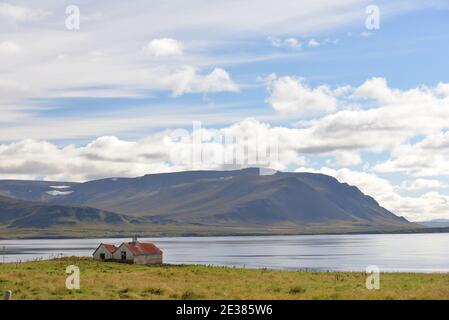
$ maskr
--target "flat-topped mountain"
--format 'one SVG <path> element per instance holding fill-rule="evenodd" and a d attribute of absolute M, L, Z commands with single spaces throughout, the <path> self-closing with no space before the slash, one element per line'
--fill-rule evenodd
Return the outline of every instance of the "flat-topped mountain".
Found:
<path fill-rule="evenodd" d="M 127 216 L 141 217 L 154 223 L 175 224 L 179 225 L 192 224 L 210 226 L 234 227 L 315 226 L 337 226 L 382 228 L 413 228 L 415 225 L 383 208 L 371 197 L 362 193 L 357 187 L 338 182 L 335 178 L 321 174 L 277 172 L 272 175 L 259 175 L 259 169 L 251 168 L 242 170 L 224 171 L 193 171 L 174 173 L 151 174 L 136 178 L 111 178 L 79 183 L 59 183 L 0 181 L 0 193 L 23 200 L 37 200 L 53 205 L 76 206 L 90 207 Z"/>

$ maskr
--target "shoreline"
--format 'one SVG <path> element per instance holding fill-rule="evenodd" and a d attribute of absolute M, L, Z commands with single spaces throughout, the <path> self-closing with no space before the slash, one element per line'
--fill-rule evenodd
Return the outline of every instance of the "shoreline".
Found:
<path fill-rule="evenodd" d="M 429 227 L 421 229 L 407 230 L 385 231 L 368 231 L 360 232 L 356 231 L 352 232 L 332 232 L 304 233 L 227 233 L 216 233 L 212 234 L 196 233 L 184 233 L 169 235 L 139 234 L 139 238 L 178 238 L 201 237 L 235 237 L 239 236 L 244 237 L 258 237 L 265 236 L 263 237 L 276 236 L 307 236 L 330 235 L 365 235 L 388 234 L 426 234 L 445 233 L 449 233 L 449 227 L 440 228 L 440 227 Z M 109 234 L 107 235 L 94 235 L 85 237 L 83 236 L 64 236 L 56 235 L 58 236 L 45 235 L 41 236 L 7 237 L 0 236 L 0 240 L 44 240 L 85 239 L 99 239 L 110 238 L 125 239 L 131 237 L 120 234 Z M 130 232 L 130 236 L 134 233 Z"/>

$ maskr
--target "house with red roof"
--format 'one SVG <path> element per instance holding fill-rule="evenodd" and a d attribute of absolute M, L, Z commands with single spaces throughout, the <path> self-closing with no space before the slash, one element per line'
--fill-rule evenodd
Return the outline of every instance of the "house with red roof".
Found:
<path fill-rule="evenodd" d="M 93 259 L 101 261 L 114 261 L 147 265 L 156 264 L 162 264 L 163 258 L 163 253 L 155 244 L 144 242 L 139 242 L 135 236 L 131 242 L 124 242 L 117 246 L 111 244 L 101 243 L 97 249 L 93 252 Z"/>
<path fill-rule="evenodd" d="M 117 248 L 115 245 L 105 243 L 101 243 L 96 249 L 93 254 L 93 258 L 96 260 L 105 261 L 114 259 L 113 258 L 113 254 Z"/>

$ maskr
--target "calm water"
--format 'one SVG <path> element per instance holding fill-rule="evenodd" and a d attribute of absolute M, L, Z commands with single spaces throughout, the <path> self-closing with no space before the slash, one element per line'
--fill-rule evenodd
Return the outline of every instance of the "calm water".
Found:
<path fill-rule="evenodd" d="M 225 265 L 253 268 L 300 269 L 362 271 L 369 265 L 376 265 L 383 271 L 444 272 L 449 272 L 449 234 L 409 234 L 405 235 L 322 235 L 298 236 L 208 237 L 146 238 L 139 239 L 153 242 L 164 251 L 164 262 L 169 263 Z M 46 259 L 57 256 L 90 256 L 100 242 L 120 243 L 124 239 L 68 239 L 52 240 L 0 240 L 0 262 L 8 262 L 38 259 Z"/>

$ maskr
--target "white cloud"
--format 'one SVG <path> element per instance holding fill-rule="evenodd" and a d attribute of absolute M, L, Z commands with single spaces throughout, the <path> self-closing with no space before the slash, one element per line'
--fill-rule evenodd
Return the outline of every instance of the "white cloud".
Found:
<path fill-rule="evenodd" d="M 277 111 L 283 113 L 299 115 L 313 115 L 335 111 L 337 105 L 337 101 L 331 89 L 327 86 L 322 85 L 315 88 L 310 88 L 305 84 L 303 79 L 289 76 L 278 78 L 270 77 L 269 82 L 270 97 L 266 101 Z"/>
<path fill-rule="evenodd" d="M 148 54 L 158 57 L 168 57 L 179 56 L 183 54 L 183 46 L 181 42 L 177 40 L 168 38 L 162 38 L 160 39 L 153 39 L 144 47 L 144 51 Z"/>
<path fill-rule="evenodd" d="M 436 88 L 436 93 L 447 96 L 449 96 L 449 83 L 445 83 L 439 82 Z"/>
<path fill-rule="evenodd" d="M 345 87 L 332 90 L 327 87 L 325 91 L 330 97 L 337 100 L 336 104 L 346 104 L 350 106 L 335 113 L 311 120 L 300 122 L 298 131 L 287 130 L 296 136 L 295 149 L 302 154 L 315 154 L 335 156 L 338 164 L 343 165 L 359 164 L 360 151 L 385 152 L 392 158 L 373 166 L 372 170 L 380 172 L 400 172 L 422 176 L 449 175 L 449 98 L 441 93 L 446 84 L 440 84 L 434 88 L 422 86 L 405 90 L 390 88 L 385 78 L 371 78 L 357 88 Z M 284 77 L 285 81 L 280 83 L 284 85 L 274 95 L 275 83 L 280 80 L 272 76 L 269 81 L 272 88 L 269 100 L 277 109 L 292 111 L 301 104 L 297 103 L 303 95 L 297 94 L 298 81 L 290 77 Z M 312 89 L 300 88 L 299 92 L 306 92 L 305 96 L 310 95 Z M 370 100 L 369 108 L 363 107 L 364 100 Z M 309 106 L 314 104 L 309 102 Z"/>
<path fill-rule="evenodd" d="M 449 176 L 449 131 L 429 135 L 422 140 L 414 144 L 404 144 L 397 147 L 392 153 L 392 157 L 388 160 L 376 165 L 372 170 L 379 172 L 403 172 L 407 174 L 412 174 L 416 176 L 430 177 L 435 176 Z"/>
<path fill-rule="evenodd" d="M 0 2 L 0 16 L 20 22 L 34 20 L 39 20 L 51 14 L 47 11 L 39 9 L 34 9 L 22 6 L 14 5 L 4 2 Z"/>
<path fill-rule="evenodd" d="M 301 44 L 297 39 L 293 38 L 289 38 L 285 40 L 285 43 L 289 46 L 293 48 L 297 48 L 301 46 Z"/>
<path fill-rule="evenodd" d="M 195 68 L 190 67 L 186 67 L 170 75 L 163 81 L 172 89 L 173 95 L 178 96 L 187 93 L 196 93 L 200 92 L 204 93 L 211 92 L 222 92 L 226 91 L 231 92 L 237 92 L 239 89 L 237 84 L 233 81 L 228 73 L 224 69 L 216 68 L 208 74 L 204 75 L 199 74 Z"/>
<path fill-rule="evenodd" d="M 309 109 L 310 106 L 321 105 L 320 101 L 330 101 L 331 108 L 339 103 L 341 96 L 351 102 L 370 97 L 377 104 L 367 109 L 362 108 L 346 109 L 311 120 L 302 121 L 299 128 L 273 127 L 269 129 L 283 137 L 284 149 L 301 156 L 316 155 L 335 157 L 337 164 L 348 166 L 361 164 L 360 151 L 378 152 L 386 152 L 392 158 L 382 163 L 374 164 L 372 170 L 388 172 L 403 172 L 418 175 L 449 175 L 449 159 L 446 145 L 449 145 L 449 133 L 440 132 L 447 126 L 449 115 L 449 99 L 440 96 L 431 88 L 417 88 L 406 90 L 391 89 L 386 85 L 386 81 L 377 79 L 368 80 L 358 88 L 339 87 L 332 89 L 326 87 L 309 88 L 296 78 L 292 77 L 277 78 L 273 76 L 269 78 L 271 91 L 269 102 L 276 108 L 296 112 L 300 115 L 317 113 L 317 109 Z M 74 121 L 74 126 L 51 123 L 47 121 L 39 121 L 39 128 L 32 128 L 25 126 L 12 126 L 0 129 L 2 139 L 17 139 L 31 134 L 36 137 L 55 137 L 57 131 L 65 137 L 75 137 L 97 135 L 114 132 L 116 133 L 148 123 L 148 117 L 140 117 L 123 118 L 122 114 L 120 118 L 102 119 L 97 125 L 82 133 L 76 131 L 79 126 L 90 127 L 91 123 L 85 119 L 81 121 Z M 192 92 L 235 91 L 239 88 L 231 79 L 226 71 L 219 69 L 203 74 L 194 69 L 186 67 L 167 76 L 168 71 L 159 73 L 158 81 L 161 88 L 169 89 L 176 95 Z M 409 140 L 421 135 L 425 137 L 420 141 L 410 145 Z M 160 123 L 166 123 L 166 119 L 155 118 Z M 11 92 L 6 82 L 5 92 Z M 316 95 L 324 99 L 315 99 Z M 350 95 L 355 91 L 358 95 Z M 21 92 L 17 86 L 18 94 Z"/>
<path fill-rule="evenodd" d="M 400 93 L 398 90 L 391 90 L 388 86 L 386 79 L 378 77 L 374 77 L 364 82 L 361 86 L 356 89 L 354 93 L 354 97 L 358 98 L 367 99 L 374 99 L 384 103 L 392 102 L 397 94 Z"/>
<path fill-rule="evenodd" d="M 0 54 L 5 54 L 12 55 L 17 54 L 21 52 L 21 47 L 15 43 L 11 41 L 5 41 L 0 43 Z"/>
<path fill-rule="evenodd" d="M 364 15 L 364 5 L 351 0 L 327 1 L 317 1 L 312 4 L 280 0 L 274 7 L 272 1 L 247 1 L 243 4 L 236 0 L 222 2 L 201 0 L 194 6 L 185 1 L 175 0 L 168 6 L 163 3 L 153 3 L 150 11 L 145 0 L 136 0 L 132 7 L 120 1 L 92 2 L 81 6 L 81 32 L 69 32 L 63 27 L 64 7 L 58 2 L 45 0 L 41 1 L 22 0 L 19 5 L 0 2 L 0 27 L 3 39 L 11 39 L 26 46 L 20 61 L 0 61 L 0 73 L 3 79 L 33 88 L 33 94 L 23 96 L 18 102 L 59 97 L 137 97 L 147 92 L 152 93 L 156 90 L 166 90 L 159 80 L 185 66 L 195 68 L 202 73 L 222 65 L 244 61 L 254 61 L 254 58 L 265 59 L 273 56 L 252 52 L 248 54 L 225 50 L 230 43 L 235 45 L 236 33 L 240 39 L 253 39 L 271 34 L 277 37 L 292 35 L 296 37 L 283 38 L 288 46 L 299 48 L 298 37 L 320 31 L 331 30 L 358 20 Z M 189 43 L 189 51 L 176 59 L 146 59 L 142 57 L 142 47 L 151 39 L 155 39 L 149 45 L 150 52 L 162 56 L 178 54 L 182 43 Z M 94 58 L 89 53 L 97 50 L 104 51 L 104 55 Z M 400 10 L 394 6 L 388 13 Z M 49 13 L 61 12 L 61 16 Z M 46 18 L 44 22 L 36 20 Z M 385 9 L 391 5 L 384 4 Z"/>
<path fill-rule="evenodd" d="M 270 37 L 269 40 L 271 40 L 271 42 L 272 46 L 277 47 L 288 47 L 298 49 L 302 46 L 302 43 L 298 40 L 295 38 L 290 38 L 282 39 Z"/>
<path fill-rule="evenodd" d="M 401 184 L 401 188 L 412 191 L 420 190 L 425 189 L 431 189 L 448 187 L 442 183 L 438 180 L 432 179 L 415 179 L 417 180 L 409 181 L 405 181 Z"/>
<path fill-rule="evenodd" d="M 191 132 L 186 132 L 182 140 L 172 140 L 171 135 L 175 130 L 166 130 L 158 132 L 137 141 L 125 141 L 113 136 L 103 136 L 83 146 L 78 147 L 73 145 L 58 146 L 47 141 L 23 140 L 6 144 L 0 144 L 0 178 L 31 179 L 42 177 L 47 180 L 68 181 L 80 181 L 115 176 L 139 176 L 148 173 L 175 171 L 197 169 L 221 169 L 229 165 L 236 167 L 259 163 L 250 163 L 250 152 L 242 152 L 242 162 L 233 157 L 235 150 L 243 150 L 249 148 L 255 151 L 258 144 L 263 143 L 271 139 L 276 142 L 275 138 L 280 133 L 278 129 L 252 119 L 248 119 L 217 130 L 204 128 L 199 131 L 202 143 L 201 150 L 201 162 L 196 162 L 193 156 L 194 152 L 198 146 L 192 144 L 194 137 Z M 274 158 L 270 165 L 277 169 L 285 169 L 289 164 L 304 165 L 304 158 L 300 156 L 285 142 L 281 141 L 278 153 L 278 159 Z M 217 136 L 222 137 L 235 137 L 230 144 L 224 144 L 223 139 L 213 139 Z M 225 156 L 231 154 L 231 161 L 226 161 L 222 158 L 215 158 L 219 155 Z"/>
<path fill-rule="evenodd" d="M 345 152 L 336 152 L 335 155 L 336 163 L 341 166 L 352 166 L 357 165 L 362 163 L 361 155 L 357 152 L 353 152 L 347 151 Z"/>
<path fill-rule="evenodd" d="M 345 182 L 351 185 L 357 186 L 362 192 L 373 197 L 378 201 L 380 205 L 398 215 L 403 216 L 412 221 L 420 221 L 447 217 L 449 213 L 449 196 L 435 192 L 429 192 L 415 197 L 407 196 L 403 196 L 398 192 L 400 188 L 391 184 L 388 180 L 379 177 L 374 174 L 363 172 L 353 171 L 343 168 L 337 170 L 325 167 L 318 169 L 300 167 L 295 171 L 300 172 L 313 172 L 326 174 L 334 177 L 341 182 Z"/>
<path fill-rule="evenodd" d="M 0 78 L 0 97 L 5 98 L 10 98 L 20 96 L 26 94 L 29 90 L 30 89 L 16 82 L 5 80 Z"/>
<path fill-rule="evenodd" d="M 320 45 L 320 44 L 317 40 L 313 39 L 310 39 L 308 43 L 308 46 L 311 47 L 316 47 Z"/>
<path fill-rule="evenodd" d="M 159 171 L 163 172 L 167 170 L 163 161 L 157 161 L 158 150 L 164 147 L 159 143 L 153 144 L 151 138 L 138 142 L 125 142 L 113 137 L 101 137 L 83 147 L 76 147 L 72 145 L 60 147 L 45 141 L 24 140 L 6 145 L 0 145 L 0 177 L 5 178 L 11 177 L 29 179 L 39 176 L 49 180 L 69 180 L 80 181 L 110 176 L 137 176 L 147 172 Z"/>
<path fill-rule="evenodd" d="M 344 182 L 358 187 L 364 193 L 372 196 L 378 200 L 386 195 L 389 195 L 396 192 L 395 189 L 388 180 L 380 178 L 374 174 L 367 173 L 365 172 L 353 171 L 346 168 L 334 169 L 326 167 L 322 167 L 321 169 L 307 168 L 301 167 L 295 170 L 297 172 L 309 172 L 320 173 L 332 176 L 341 182 Z"/>
<path fill-rule="evenodd" d="M 375 34 L 372 32 L 371 32 L 364 31 L 360 33 L 360 36 L 365 37 L 369 37 Z"/>
<path fill-rule="evenodd" d="M 301 122 L 299 128 L 277 127 L 271 128 L 283 136 L 288 149 L 303 156 L 316 155 L 335 157 L 338 164 L 347 166 L 361 164 L 360 151 L 385 152 L 392 157 L 383 163 L 373 164 L 372 170 L 390 172 L 404 172 L 423 176 L 430 175 L 449 174 L 449 161 L 445 147 L 449 135 L 441 131 L 448 127 L 449 111 L 449 99 L 436 93 L 435 88 L 419 87 L 406 90 L 391 89 L 382 78 L 368 80 L 358 88 L 320 86 L 312 89 L 295 77 L 278 78 L 273 76 L 268 79 L 271 92 L 268 100 L 274 107 L 284 111 L 297 112 L 298 115 L 313 115 L 326 110 L 309 109 L 310 106 L 323 105 L 320 101 L 330 101 L 330 110 L 337 105 L 348 103 L 356 103 L 363 98 L 371 98 L 369 109 L 359 106 L 341 109 L 335 113 Z M 123 132 L 149 122 L 148 117 L 142 117 L 142 123 L 138 117 L 125 118 L 121 117 L 101 120 L 98 125 L 91 128 L 89 120 L 74 121 L 74 126 L 52 123 L 48 121 L 33 121 L 40 126 L 36 129 L 34 124 L 4 127 L 0 128 L 0 135 L 3 140 L 18 139 L 32 135 L 33 137 L 54 138 L 58 131 L 65 137 L 79 137 Z M 156 71 L 143 78 L 150 82 L 154 78 L 151 74 L 156 74 L 157 86 L 162 90 L 171 90 L 175 96 L 191 92 L 236 91 L 238 87 L 224 70 L 216 69 L 209 73 L 203 73 L 194 68 L 186 67 L 182 69 Z M 4 92 L 11 92 L 10 88 L 16 88 L 17 94 L 21 94 L 21 88 L 7 82 Z M 412 144 L 408 142 L 418 136 L 423 136 L 423 141 Z M 75 132 L 80 125 L 90 127 L 85 132 Z M 154 118 L 161 123 L 167 123 L 166 119 Z M 238 121 L 239 117 L 233 119 L 228 121 Z M 285 113 L 289 115 L 296 113 Z"/>
<path fill-rule="evenodd" d="M 344 109 L 335 113 L 327 115 L 321 118 L 302 122 L 301 127 L 306 128 L 304 132 L 309 142 L 309 147 L 315 146 L 313 151 L 352 150 L 367 150 L 375 152 L 390 152 L 393 156 L 397 153 L 408 154 L 407 158 L 411 159 L 413 153 L 407 143 L 411 139 L 421 136 L 439 135 L 440 131 L 448 127 L 449 111 L 449 99 L 437 95 L 434 89 L 425 87 L 419 87 L 406 90 L 393 89 L 387 86 L 386 80 L 381 78 L 374 78 L 367 81 L 355 90 L 354 95 L 346 94 L 344 98 L 346 102 L 357 103 L 359 99 L 371 99 L 370 108 L 363 108 L 363 104 L 356 108 Z M 440 165 L 435 170 L 443 169 Z M 418 165 L 424 166 L 424 162 Z M 415 147 L 420 146 L 419 142 Z"/>
<path fill-rule="evenodd" d="M 176 77 L 183 79 L 180 73 L 193 75 L 193 79 L 186 80 L 185 90 L 178 90 L 177 95 L 192 92 L 210 92 L 237 91 L 238 87 L 225 70 L 207 62 L 200 62 L 194 57 L 182 57 L 182 59 L 170 59 L 162 61 L 158 59 L 143 59 L 141 51 L 131 50 L 125 46 L 121 47 L 104 46 L 101 50 L 97 48 L 89 50 L 91 38 L 88 34 L 80 33 L 68 33 L 64 31 L 50 32 L 43 30 L 39 36 L 20 35 L 15 37 L 15 44 L 27 43 L 26 50 L 20 51 L 20 59 L 0 59 L 0 80 L 11 83 L 18 83 L 22 87 L 33 89 L 16 96 L 15 104 L 22 104 L 30 105 L 29 101 L 36 98 L 43 99 L 77 97 L 139 97 L 153 94 L 158 91 L 173 91 L 175 87 L 183 88 L 182 84 L 176 84 Z M 9 44 L 1 47 L 0 56 L 3 56 L 2 52 L 17 52 L 17 47 Z M 206 70 L 216 70 L 206 74 Z M 0 103 L 4 98 L 0 95 Z"/>

